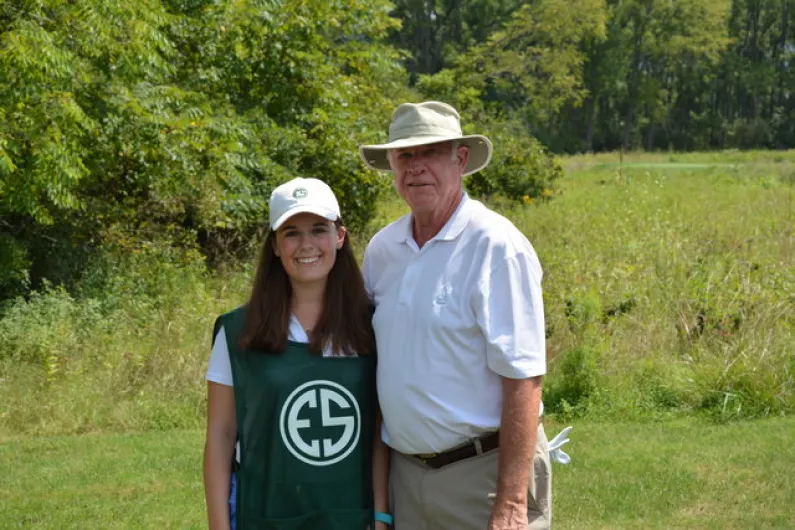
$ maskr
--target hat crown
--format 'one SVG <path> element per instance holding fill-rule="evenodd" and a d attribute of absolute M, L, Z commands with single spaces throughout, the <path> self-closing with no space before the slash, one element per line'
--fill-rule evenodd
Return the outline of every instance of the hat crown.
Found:
<path fill-rule="evenodd" d="M 321 180 L 313 178 L 303 178 L 299 177 L 280 185 L 272 191 L 269 203 L 269 221 L 272 230 L 277 230 L 287 219 L 299 213 L 311 213 L 325 218 L 329 220 L 336 220 L 340 218 L 340 208 L 337 200 L 331 188 Z"/>
<path fill-rule="evenodd" d="M 448 104 L 435 101 L 430 101 L 417 104 L 405 103 L 398 106 L 393 113 L 389 129 L 389 141 L 383 144 L 360 145 L 359 152 L 362 159 L 369 168 L 390 172 L 392 168 L 388 156 L 389 150 L 409 148 L 448 141 L 455 141 L 469 149 L 469 159 L 462 175 L 469 175 L 486 167 L 490 162 L 493 148 L 489 138 L 479 134 L 463 135 L 459 115 L 455 108 Z"/>
<path fill-rule="evenodd" d="M 414 137 L 447 137 L 454 139 L 462 136 L 459 114 L 454 108 L 446 103 L 432 101 L 418 104 L 406 103 L 402 104 L 395 110 L 389 130 L 389 142 Z"/>

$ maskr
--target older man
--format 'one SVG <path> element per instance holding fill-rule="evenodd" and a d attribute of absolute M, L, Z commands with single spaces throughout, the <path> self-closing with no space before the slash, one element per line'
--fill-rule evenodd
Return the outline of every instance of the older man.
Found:
<path fill-rule="evenodd" d="M 459 115 L 453 107 L 438 101 L 401 105 L 395 110 L 387 144 L 361 146 L 360 152 L 368 167 L 392 172 L 396 189 L 412 211 L 383 229 L 371 241 L 364 256 L 364 278 L 376 306 L 374 321 L 379 355 L 377 382 L 383 418 L 382 438 L 391 448 L 390 493 L 396 530 L 507 530 L 549 527 L 551 516 L 549 451 L 541 422 L 541 380 L 546 371 L 546 359 L 540 263 L 530 243 L 511 222 L 467 196 L 462 187 L 462 177 L 485 168 L 491 159 L 492 144 L 484 135 L 462 135 Z"/>

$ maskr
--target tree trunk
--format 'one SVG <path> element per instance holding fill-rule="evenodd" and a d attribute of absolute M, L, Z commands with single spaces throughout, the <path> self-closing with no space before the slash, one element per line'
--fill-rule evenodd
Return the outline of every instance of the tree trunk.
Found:
<path fill-rule="evenodd" d="M 654 148 L 655 124 L 653 122 L 649 124 L 646 134 L 646 151 L 652 152 Z"/>
<path fill-rule="evenodd" d="M 586 153 L 593 153 L 593 148 L 594 126 L 596 119 L 598 107 L 594 95 L 589 95 L 586 100 L 584 106 L 584 112 L 586 124 L 586 127 L 584 143 L 584 149 Z"/>

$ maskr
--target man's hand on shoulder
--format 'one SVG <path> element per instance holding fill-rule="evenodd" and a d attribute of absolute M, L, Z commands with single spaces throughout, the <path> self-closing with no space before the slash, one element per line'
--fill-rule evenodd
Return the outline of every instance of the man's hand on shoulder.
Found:
<path fill-rule="evenodd" d="M 526 503 L 508 501 L 502 502 L 498 500 L 494 505 L 488 527 L 488 530 L 526 530 L 528 524 L 527 509 Z"/>

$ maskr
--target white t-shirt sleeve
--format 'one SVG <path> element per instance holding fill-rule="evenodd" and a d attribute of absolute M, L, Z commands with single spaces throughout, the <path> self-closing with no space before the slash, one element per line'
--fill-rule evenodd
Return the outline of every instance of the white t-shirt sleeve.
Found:
<path fill-rule="evenodd" d="M 234 386 L 229 353 L 225 332 L 222 326 L 215 338 L 215 339 L 209 362 L 206 379 L 208 381 L 228 386 Z"/>
<path fill-rule="evenodd" d="M 476 296 L 476 309 L 478 323 L 485 337 L 487 350 L 487 366 L 500 376 L 515 379 L 522 379 L 546 374 L 545 328 L 541 282 L 542 272 L 534 253 L 521 252 L 505 260 L 480 283 Z"/>

